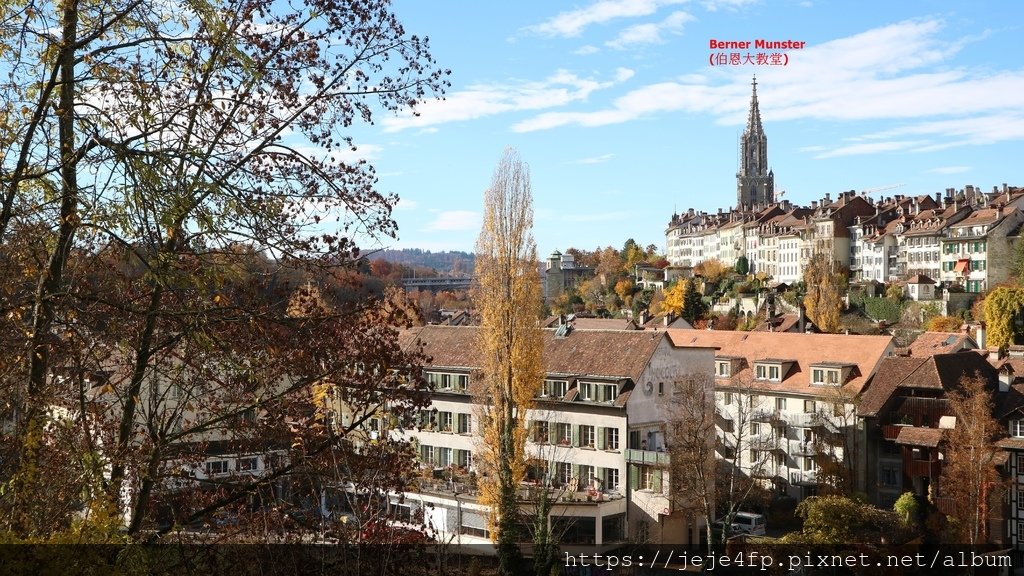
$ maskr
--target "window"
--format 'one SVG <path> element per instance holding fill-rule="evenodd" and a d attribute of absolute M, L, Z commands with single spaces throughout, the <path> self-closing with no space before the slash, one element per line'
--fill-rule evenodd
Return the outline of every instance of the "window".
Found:
<path fill-rule="evenodd" d="M 603 441 L 603 445 L 597 446 L 601 449 L 608 450 L 619 450 L 619 432 L 618 428 L 610 427 L 606 427 L 602 429 L 602 434 L 601 438 Z"/>
<path fill-rule="evenodd" d="M 757 379 L 778 381 L 780 378 L 781 368 L 779 365 L 769 364 L 756 364 L 756 375 Z"/>
<path fill-rule="evenodd" d="M 733 401 L 733 394 L 730 392 L 725 392 L 724 395 L 723 401 L 725 405 L 731 405 Z"/>
<path fill-rule="evenodd" d="M 593 389 L 593 384 L 589 382 L 579 382 L 579 399 L 587 401 L 592 399 Z"/>
<path fill-rule="evenodd" d="M 615 400 L 617 396 L 617 384 L 596 384 L 596 397 L 593 399 L 598 402 L 611 402 Z M 659 382 L 659 395 L 663 393 L 662 388 L 663 384 Z"/>
<path fill-rule="evenodd" d="M 468 434 L 472 433 L 471 415 L 467 413 L 458 413 L 457 428 L 457 432 L 460 434 Z"/>
<path fill-rule="evenodd" d="M 562 398 L 566 395 L 568 384 L 568 382 L 563 380 L 545 380 L 543 388 L 543 396 L 557 398 Z"/>
<path fill-rule="evenodd" d="M 432 465 L 435 463 L 434 452 L 434 446 L 424 445 L 420 444 L 420 459 L 423 464 Z"/>
<path fill-rule="evenodd" d="M 588 465 L 580 465 L 578 469 L 578 490 L 584 490 L 591 487 L 592 483 L 596 479 L 595 468 L 596 467 Z"/>
<path fill-rule="evenodd" d="M 810 457 L 803 457 L 803 470 L 808 471 L 812 471 L 816 470 L 816 464 L 814 458 Z"/>
<path fill-rule="evenodd" d="M 880 468 L 879 481 L 880 485 L 885 486 L 897 486 L 898 482 L 899 468 L 891 465 L 885 465 Z"/>
<path fill-rule="evenodd" d="M 601 478 L 602 482 L 602 489 L 608 491 L 617 489 L 619 486 L 619 468 L 602 468 L 602 474 Z"/>
<path fill-rule="evenodd" d="M 258 469 L 258 461 L 257 457 L 248 457 L 244 458 L 237 459 L 236 466 L 237 470 L 242 471 L 254 471 Z"/>
<path fill-rule="evenodd" d="M 471 464 L 471 453 L 469 450 L 459 449 L 455 449 L 454 452 L 454 465 L 464 468 L 469 468 Z"/>
<path fill-rule="evenodd" d="M 555 462 L 554 480 L 561 484 L 567 484 L 570 482 L 572 475 L 572 467 L 570 463 L 564 462 Z"/>
<path fill-rule="evenodd" d="M 549 442 L 549 423 L 546 421 L 535 421 L 533 428 L 533 440 L 538 443 L 545 443 Z"/>
<path fill-rule="evenodd" d="M 816 411 L 815 400 L 804 400 L 804 413 L 812 414 Z"/>
<path fill-rule="evenodd" d="M 825 380 L 824 373 L 825 371 L 819 368 L 814 368 L 816 369 L 812 369 L 812 384 L 824 384 Z"/>
<path fill-rule="evenodd" d="M 731 362 L 727 361 L 716 361 L 716 372 L 717 376 L 722 377 L 727 377 L 731 375 Z"/>
<path fill-rule="evenodd" d="M 440 389 L 446 390 L 450 390 L 452 387 L 452 379 L 450 374 L 441 374 L 441 382 Z"/>
<path fill-rule="evenodd" d="M 1016 437 L 1024 437 L 1024 420 L 1011 420 L 1010 423 L 1010 435 Z"/>
<path fill-rule="evenodd" d="M 557 423 L 555 426 L 556 438 L 558 443 L 564 445 L 569 445 L 572 443 L 571 430 L 571 425 L 567 423 Z"/>
<path fill-rule="evenodd" d="M 749 431 L 752 436 L 760 435 L 760 422 L 750 422 L 749 427 Z"/>
<path fill-rule="evenodd" d="M 659 396 L 664 395 L 664 382 L 659 382 L 658 385 L 658 394 Z"/>
<path fill-rule="evenodd" d="M 782 411 L 786 410 L 786 399 L 784 398 L 776 398 L 775 401 L 775 406 L 776 410 Z"/>
<path fill-rule="evenodd" d="M 453 449 L 446 447 L 440 447 L 439 450 L 439 465 L 442 467 L 447 467 L 452 465 L 453 461 Z"/>
<path fill-rule="evenodd" d="M 226 474 L 228 471 L 228 460 L 219 460 L 217 461 L 210 461 L 205 463 L 206 476 L 212 476 L 220 474 Z"/>
<path fill-rule="evenodd" d="M 456 390 L 463 392 L 468 391 L 469 377 L 468 375 L 462 374 L 456 376 Z"/>
<path fill-rule="evenodd" d="M 440 426 L 440 430 L 444 432 L 452 432 L 453 428 L 453 412 L 440 412 L 439 415 L 440 420 L 439 422 Z"/>
<path fill-rule="evenodd" d="M 595 427 L 590 425 L 580 425 L 579 430 L 579 445 L 582 447 L 586 447 L 591 448 L 595 447 Z"/>
<path fill-rule="evenodd" d="M 839 370 L 829 370 L 827 373 L 827 383 L 830 385 L 837 385 L 839 378 Z"/>

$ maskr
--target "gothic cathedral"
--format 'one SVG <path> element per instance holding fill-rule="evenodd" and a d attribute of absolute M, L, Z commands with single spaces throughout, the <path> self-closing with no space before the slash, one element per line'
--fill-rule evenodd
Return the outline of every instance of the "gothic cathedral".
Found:
<path fill-rule="evenodd" d="M 756 207 L 774 203 L 774 174 L 768 167 L 767 152 L 767 138 L 763 130 L 758 104 L 755 77 L 752 82 L 753 88 L 747 126 L 743 133 L 740 146 L 740 169 L 737 175 L 737 209 L 755 209 Z"/>

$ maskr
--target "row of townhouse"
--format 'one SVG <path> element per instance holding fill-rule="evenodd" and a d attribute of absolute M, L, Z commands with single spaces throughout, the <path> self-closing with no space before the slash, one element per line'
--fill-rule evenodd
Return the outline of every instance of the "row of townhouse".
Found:
<path fill-rule="evenodd" d="M 858 408 L 858 416 L 864 423 L 866 462 L 870 471 L 867 493 L 872 503 L 889 508 L 902 493 L 911 492 L 923 500 L 929 500 L 943 513 L 951 512 L 952 503 L 943 481 L 943 471 L 949 463 L 947 440 L 959 424 L 950 406 L 949 394 L 959 389 L 965 378 L 981 378 L 990 397 L 989 405 L 1000 429 L 994 444 L 998 449 L 994 461 L 1003 481 L 998 485 L 1005 488 L 1001 506 L 995 505 L 985 516 L 987 541 L 1014 550 L 1018 563 L 1024 558 L 1024 377 L 1024 347 L 1012 346 L 1007 357 L 995 351 L 972 350 L 970 345 L 960 346 L 950 334 L 945 351 L 932 355 L 901 354 L 884 360 Z"/>
<path fill-rule="evenodd" d="M 670 493 L 671 452 L 665 426 L 672 416 L 674 382 L 697 374 L 713 391 L 717 426 L 714 441 L 719 459 L 733 462 L 776 494 L 799 498 L 815 494 L 817 486 L 838 475 L 862 488 L 866 474 L 856 462 L 861 452 L 855 408 L 856 398 L 884 358 L 893 352 L 892 337 L 686 330 L 638 331 L 544 330 L 544 361 L 547 374 L 534 408 L 527 413 L 529 470 L 520 494 L 525 509 L 542 489 L 557 499 L 549 520 L 566 544 L 607 545 L 626 540 L 688 544 L 699 541 L 700 519 L 690 515 Z M 387 431 L 416 443 L 425 478 L 409 492 L 394 496 L 394 506 L 408 508 L 401 515 L 415 516 L 417 509 L 432 530 L 463 543 L 488 541 L 487 514 L 473 481 L 476 459 L 483 448 L 479 427 L 479 386 L 474 380 L 478 360 L 478 329 L 471 327 L 422 326 L 403 334 L 404 346 L 421 346 L 432 360 L 424 372 L 435 385 L 431 403 L 413 429 Z"/>
<path fill-rule="evenodd" d="M 549 519 L 553 531 L 567 544 L 606 545 L 631 538 L 678 543 L 696 542 L 699 537 L 700 519 L 674 507 L 669 497 L 668 458 L 663 430 L 672 382 L 691 374 L 711 374 L 714 354 L 711 348 L 675 345 L 664 330 L 573 330 L 566 327 L 543 330 L 545 377 L 534 407 L 526 413 L 528 469 L 519 495 L 526 514 L 540 491 L 546 491 L 555 501 Z M 417 444 L 421 466 L 426 476 L 413 490 L 394 497 L 394 505 L 410 509 L 404 515 L 420 514 L 428 528 L 444 538 L 454 538 L 461 543 L 489 542 L 488 508 L 479 502 L 476 461 L 484 447 L 480 431 L 482 385 L 477 381 L 479 329 L 474 327 L 423 326 L 402 334 L 403 347 L 421 347 L 432 362 L 423 370 L 435 387 L 430 403 L 413 429 L 392 429 L 387 432 Z"/>
<path fill-rule="evenodd" d="M 744 257 L 750 271 L 766 274 L 782 284 L 801 280 L 805 266 L 814 254 L 823 252 L 851 270 L 851 280 L 889 282 L 920 275 L 948 285 L 959 284 L 969 292 L 981 292 L 1005 280 L 1009 273 L 1008 256 L 1024 219 L 1024 191 L 1005 186 L 985 195 L 971 185 L 958 192 L 951 188 L 934 196 L 896 196 L 875 202 L 862 193 L 842 192 L 834 201 L 829 194 L 805 208 L 785 202 L 775 203 L 753 210 L 732 210 L 715 214 L 692 211 L 674 215 L 666 232 L 666 254 L 671 266 L 689 268 L 707 260 L 716 259 L 731 267 Z"/>

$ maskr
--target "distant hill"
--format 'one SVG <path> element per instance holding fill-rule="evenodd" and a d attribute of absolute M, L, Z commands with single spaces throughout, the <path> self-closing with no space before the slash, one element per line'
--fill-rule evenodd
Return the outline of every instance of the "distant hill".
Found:
<path fill-rule="evenodd" d="M 470 275 L 473 269 L 475 260 L 474 254 L 460 251 L 453 251 L 433 252 L 429 250 L 411 248 L 407 249 L 383 249 L 367 255 L 369 260 L 382 259 L 392 263 L 400 264 L 412 268 L 430 268 L 443 274 Z"/>

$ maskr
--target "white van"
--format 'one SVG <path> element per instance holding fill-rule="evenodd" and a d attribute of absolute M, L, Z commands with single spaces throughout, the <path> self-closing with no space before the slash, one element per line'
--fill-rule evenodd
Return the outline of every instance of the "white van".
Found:
<path fill-rule="evenodd" d="M 762 536 L 766 534 L 766 520 L 764 516 L 765 515 L 747 512 L 739 512 L 734 515 L 732 522 L 732 531 L 736 534 L 745 534 L 758 536 Z"/>

